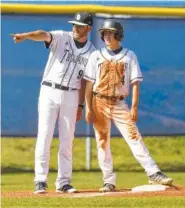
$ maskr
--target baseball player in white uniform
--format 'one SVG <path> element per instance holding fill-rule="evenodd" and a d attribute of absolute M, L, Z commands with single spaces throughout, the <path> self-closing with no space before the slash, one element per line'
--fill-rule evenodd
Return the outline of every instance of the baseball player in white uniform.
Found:
<path fill-rule="evenodd" d="M 139 95 L 139 84 L 143 79 L 137 58 L 134 52 L 121 46 L 121 40 L 123 39 L 124 33 L 122 25 L 117 21 L 113 19 L 105 20 L 103 27 L 100 30 L 101 38 L 105 43 L 106 47 L 103 48 L 92 53 L 88 63 L 83 77 L 88 80 L 86 87 L 86 119 L 88 123 L 93 123 L 97 144 L 99 165 L 103 173 L 104 186 L 100 188 L 100 192 L 107 192 L 115 190 L 116 180 L 116 176 L 113 170 L 112 158 L 110 148 L 110 137 L 111 121 L 113 121 L 120 132 L 125 139 L 135 157 L 144 169 L 149 177 L 149 184 L 161 184 L 170 185 L 173 180 L 162 173 L 150 155 L 143 141 L 139 131 L 135 123 L 137 119 Z M 129 94 L 130 85 L 132 88 L 132 106 L 130 111 L 126 103 L 125 99 Z"/>
<path fill-rule="evenodd" d="M 45 193 L 47 186 L 47 178 L 49 169 L 50 147 L 52 140 L 57 119 L 58 119 L 59 140 L 60 140 L 58 155 L 58 173 L 55 185 L 56 185 L 56 192 L 61 193 L 65 192 L 70 193 L 78 192 L 71 184 L 72 172 L 72 144 L 74 136 L 75 126 L 76 121 L 80 120 L 82 116 L 82 112 L 85 94 L 85 80 L 82 79 L 84 71 L 91 53 L 96 49 L 88 39 L 88 35 L 92 28 L 93 24 L 93 19 L 92 15 L 86 12 L 76 13 L 74 20 L 68 22 L 74 25 L 73 26 L 72 32 L 68 32 L 60 30 L 48 32 L 41 30 L 19 34 L 12 34 L 15 43 L 19 43 L 27 39 L 35 41 L 44 41 L 47 48 L 50 48 L 50 53 L 41 84 L 38 108 L 39 117 L 38 122 L 38 133 L 35 152 L 35 193 Z"/>

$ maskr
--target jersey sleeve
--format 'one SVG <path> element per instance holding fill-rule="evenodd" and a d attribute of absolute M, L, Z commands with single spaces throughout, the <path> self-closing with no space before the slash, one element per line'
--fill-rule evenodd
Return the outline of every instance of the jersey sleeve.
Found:
<path fill-rule="evenodd" d="M 96 51 L 94 51 L 89 58 L 87 65 L 85 69 L 83 78 L 94 83 L 96 80 Z"/>
<path fill-rule="evenodd" d="M 143 78 L 140 68 L 137 58 L 137 56 L 132 52 L 133 53 L 132 55 L 130 69 L 130 84 L 132 84 L 137 81 L 139 81 L 139 82 L 143 81 Z"/>
<path fill-rule="evenodd" d="M 61 30 L 59 31 L 50 31 L 51 38 L 51 42 L 49 43 L 45 42 L 45 47 L 50 49 L 54 48 L 61 39 L 64 33 L 65 32 Z"/>

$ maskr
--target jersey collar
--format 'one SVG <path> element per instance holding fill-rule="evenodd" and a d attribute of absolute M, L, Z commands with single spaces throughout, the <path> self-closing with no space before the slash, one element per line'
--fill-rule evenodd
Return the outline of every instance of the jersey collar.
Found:
<path fill-rule="evenodd" d="M 108 52 L 106 48 L 105 47 L 101 49 L 100 48 L 100 52 L 104 58 L 110 61 L 117 61 L 123 57 L 125 57 L 123 56 L 127 53 L 127 49 L 123 48 L 122 49 L 118 54 L 114 54 L 112 55 Z"/>
<path fill-rule="evenodd" d="M 88 51 L 91 46 L 91 44 L 89 40 L 87 42 L 83 48 L 77 48 L 74 40 L 72 36 L 71 39 L 71 46 L 74 54 L 82 54 L 87 52 L 85 51 Z"/>

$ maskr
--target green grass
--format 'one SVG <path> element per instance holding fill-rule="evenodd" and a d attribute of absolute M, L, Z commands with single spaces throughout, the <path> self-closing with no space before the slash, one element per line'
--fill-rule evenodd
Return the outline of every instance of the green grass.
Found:
<path fill-rule="evenodd" d="M 108 207 L 115 208 L 113 207 L 129 208 L 127 207 L 138 208 L 184 208 L 185 199 L 182 197 L 152 197 L 148 198 L 144 197 L 140 198 L 136 197 L 128 198 L 116 198 L 105 197 L 83 198 L 68 198 L 66 199 L 58 197 L 59 198 L 52 198 L 48 197 L 46 198 L 36 198 L 32 199 L 28 198 L 17 199 L 13 201 L 9 199 L 3 199 L 3 204 L 2 208 L 9 207 L 16 208 L 20 208 L 24 207 L 33 208 L 37 207 L 42 208 L 49 207 L 47 208 L 61 207 L 59 208 L 84 207 L 86 208 L 91 207 L 97 207 L 101 208 Z"/>
<path fill-rule="evenodd" d="M 184 207 L 185 202 L 185 198 L 181 197 L 140 197 L 125 198 L 117 197 L 103 197 L 83 198 L 39 197 L 16 198 L 2 198 L 2 208 L 9 207 L 15 208 L 28 207 L 46 208 L 59 207 L 125 207 L 141 207 L 145 208 L 156 207 L 156 208 L 169 207 L 179 208 Z M 1 140 L 2 150 L 2 161 L 1 165 L 2 169 L 2 175 L 1 179 L 2 183 L 2 192 L 23 191 L 33 191 L 34 187 L 33 181 L 34 177 L 34 155 L 35 139 L 20 139 L 4 138 Z M 185 187 L 184 161 L 185 157 L 184 147 L 185 145 L 185 139 L 182 137 L 169 138 L 169 137 L 158 138 L 154 137 L 146 137 L 144 140 L 152 156 L 163 171 L 170 177 L 174 178 L 174 183 Z M 111 140 L 111 147 L 113 155 L 114 167 L 117 173 L 117 188 L 131 188 L 140 185 L 147 184 L 148 179 L 143 170 L 133 157 L 126 143 L 121 139 L 116 138 Z M 92 140 L 92 171 L 90 172 L 85 171 L 85 139 L 74 139 L 74 157 L 73 165 L 74 169 L 72 183 L 75 186 L 79 189 L 97 189 L 102 186 L 102 175 L 98 168 L 95 139 Z M 50 166 L 51 168 L 48 179 L 49 190 L 55 190 L 54 183 L 56 178 L 57 162 L 58 140 L 54 139 L 52 143 Z"/>
<path fill-rule="evenodd" d="M 173 137 L 175 138 L 165 137 L 160 138 L 154 137 L 145 137 L 144 139 L 145 143 L 149 150 L 151 155 L 163 171 L 185 171 L 184 161 L 185 157 L 185 153 L 184 149 L 185 145 L 185 139 L 182 137 Z M 34 169 L 34 157 L 35 139 L 14 139 L 10 138 L 6 139 L 4 137 L 1 141 L 2 147 L 2 172 L 31 171 Z M 129 148 L 124 140 L 119 138 L 115 138 L 111 140 L 111 148 L 113 156 L 114 164 L 114 169 L 122 171 L 143 171 L 142 167 L 138 163 L 133 156 Z M 73 156 L 73 170 L 85 170 L 85 139 L 75 139 L 74 141 Z M 57 168 L 57 159 L 58 143 L 58 139 L 54 139 L 52 143 L 51 150 L 50 169 L 55 171 Z M 97 161 L 97 153 L 96 148 L 95 139 L 92 139 L 92 169 L 95 170 L 99 169 Z"/>

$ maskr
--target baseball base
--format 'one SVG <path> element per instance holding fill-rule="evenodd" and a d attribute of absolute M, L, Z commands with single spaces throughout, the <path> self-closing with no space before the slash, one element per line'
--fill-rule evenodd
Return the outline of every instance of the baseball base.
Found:
<path fill-rule="evenodd" d="M 143 186 L 138 186 L 131 189 L 132 192 L 146 192 L 159 191 L 163 191 L 169 188 L 169 186 L 163 185 L 141 185 Z"/>

